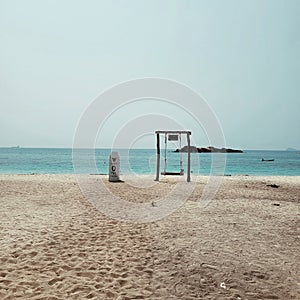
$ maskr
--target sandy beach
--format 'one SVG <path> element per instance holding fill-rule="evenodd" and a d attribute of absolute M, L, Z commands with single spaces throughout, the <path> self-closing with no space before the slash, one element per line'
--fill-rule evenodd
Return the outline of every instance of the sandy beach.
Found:
<path fill-rule="evenodd" d="M 300 299 L 299 287 L 299 219 L 300 177 L 267 177 L 235 176 L 225 177 L 215 197 L 205 209 L 200 209 L 197 201 L 205 186 L 207 177 L 198 177 L 195 189 L 181 208 L 167 217 L 152 223 L 136 224 L 117 221 L 98 211 L 82 194 L 75 175 L 0 175 L 0 299 L 168 299 Z M 160 183 L 148 188 L 136 188 L 126 183 L 108 183 L 104 175 L 105 184 L 111 192 L 129 201 L 146 202 L 153 206 L 157 197 L 170 191 L 175 183 L 174 179 L 163 179 Z"/>

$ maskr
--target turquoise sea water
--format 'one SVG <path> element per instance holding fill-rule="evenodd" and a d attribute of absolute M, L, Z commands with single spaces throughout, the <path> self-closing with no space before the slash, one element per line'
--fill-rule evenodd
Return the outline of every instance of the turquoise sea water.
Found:
<path fill-rule="evenodd" d="M 43 173 L 57 174 L 68 173 L 74 173 L 72 157 L 72 149 L 38 148 L 0 148 L 0 173 L 5 174 L 20 174 Z M 300 176 L 300 151 L 256 151 L 250 150 L 243 153 L 215 154 L 217 157 L 226 156 L 226 165 L 225 174 L 237 175 L 237 174 L 260 175 L 283 175 Z M 156 153 L 155 149 L 118 149 L 121 159 L 121 174 L 155 174 L 156 162 Z M 212 155 L 208 153 L 191 153 L 191 169 L 194 174 L 208 175 L 211 171 L 211 167 Z M 180 158 L 182 155 L 183 167 L 186 171 L 186 165 L 187 155 L 173 152 L 168 149 L 167 156 L 167 171 L 180 171 Z M 97 173 L 108 174 L 108 160 L 111 149 L 95 149 L 95 155 L 97 166 Z M 83 161 L 87 159 L 87 155 L 91 155 L 91 151 L 78 150 L 80 157 Z M 164 170 L 164 153 L 162 153 L 161 164 L 161 170 Z M 94 170 L 87 168 L 82 171 L 84 173 L 92 173 Z M 275 159 L 271 162 L 261 162 L 262 158 L 267 159 Z"/>

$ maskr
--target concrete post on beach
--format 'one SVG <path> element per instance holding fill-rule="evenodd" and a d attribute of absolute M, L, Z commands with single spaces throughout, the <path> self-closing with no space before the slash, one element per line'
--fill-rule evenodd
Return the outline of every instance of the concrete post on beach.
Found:
<path fill-rule="evenodd" d="M 119 152 L 112 152 L 109 158 L 109 181 L 112 182 L 117 182 L 121 181 L 120 178 L 120 157 L 118 153 Z"/>
<path fill-rule="evenodd" d="M 188 160 L 187 169 L 188 167 L 187 174 L 187 182 L 190 182 L 190 171 L 191 173 L 190 166 L 190 133 L 187 134 L 188 151 Z"/>
<path fill-rule="evenodd" d="M 157 139 L 157 160 L 156 173 L 156 177 L 155 181 L 159 181 L 160 167 L 160 138 L 159 133 L 156 133 Z"/>

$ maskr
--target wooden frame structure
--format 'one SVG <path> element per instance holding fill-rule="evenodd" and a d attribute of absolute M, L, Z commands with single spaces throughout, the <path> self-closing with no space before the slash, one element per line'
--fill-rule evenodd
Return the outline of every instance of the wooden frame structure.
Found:
<path fill-rule="evenodd" d="M 155 131 L 157 144 L 157 160 L 156 173 L 156 177 L 155 181 L 159 181 L 160 171 L 160 134 L 162 134 L 169 135 L 167 134 L 173 135 L 177 135 L 186 134 L 187 140 L 187 147 L 188 151 L 187 152 L 188 156 L 187 169 L 187 182 L 190 182 L 190 138 L 191 132 L 189 131 L 165 131 L 157 130 L 159 131 Z M 174 173 L 172 174 L 169 172 L 165 172 L 164 176 L 165 175 L 174 175 Z M 177 175 L 181 175 L 179 172 Z"/>

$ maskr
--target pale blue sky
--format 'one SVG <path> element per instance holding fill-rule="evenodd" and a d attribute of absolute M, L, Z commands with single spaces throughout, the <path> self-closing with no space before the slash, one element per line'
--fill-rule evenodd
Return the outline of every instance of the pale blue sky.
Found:
<path fill-rule="evenodd" d="M 284 149 L 288 147 L 300 148 L 299 114 L 300 110 L 300 0 L 268 1 L 263 0 L 239 1 L 140 1 L 31 1 L 0 1 L 0 146 L 20 145 L 24 147 L 71 147 L 74 133 L 79 119 L 87 106 L 104 90 L 120 82 L 141 77 L 161 77 L 178 81 L 191 87 L 205 98 L 220 120 L 228 146 L 246 149 Z"/>

